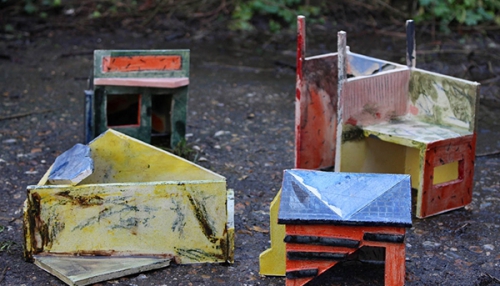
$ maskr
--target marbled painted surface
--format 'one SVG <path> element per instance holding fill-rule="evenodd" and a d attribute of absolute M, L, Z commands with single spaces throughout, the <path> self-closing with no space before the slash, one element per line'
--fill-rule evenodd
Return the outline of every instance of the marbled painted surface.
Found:
<path fill-rule="evenodd" d="M 109 130 L 89 144 L 95 165 L 94 173 L 77 186 L 59 185 L 47 185 L 47 173 L 37 186 L 28 186 L 28 198 L 24 212 L 25 232 L 25 255 L 29 258 L 36 254 L 76 255 L 80 254 L 109 256 L 144 255 L 163 257 L 173 257 L 180 263 L 215 262 L 233 262 L 234 233 L 233 210 L 227 207 L 234 207 L 232 192 L 226 190 L 225 178 L 193 163 L 133 138 L 112 130 Z"/>
<path fill-rule="evenodd" d="M 300 109 L 296 117 L 296 167 L 301 168 L 312 169 L 329 167 L 334 166 L 336 142 L 335 138 L 336 134 L 337 110 L 337 55 L 332 54 L 322 57 L 308 58 L 303 63 L 303 76 L 297 87 L 300 91 L 301 96 L 297 103 Z"/>
<path fill-rule="evenodd" d="M 479 98 L 478 83 L 464 80 L 422 70 L 412 68 L 409 89 L 409 99 L 410 103 L 409 110 L 409 114 L 415 116 L 417 120 L 424 121 L 437 125 L 450 126 L 467 129 L 472 132 L 475 128 L 475 113 Z"/>
<path fill-rule="evenodd" d="M 471 132 L 465 129 L 457 128 L 449 128 L 420 121 L 407 119 L 403 120 L 398 120 L 365 126 L 362 128 L 368 136 L 371 135 L 377 136 L 378 134 L 385 135 L 385 140 L 407 146 L 415 146 L 410 142 L 416 142 L 428 144 L 432 142 L 454 138 L 473 134 Z"/>
<path fill-rule="evenodd" d="M 377 74 L 371 76 L 350 78 L 346 80 L 342 92 L 343 109 L 342 116 L 343 123 L 363 126 L 381 122 L 385 122 L 397 117 L 405 115 L 408 103 L 408 83 L 410 75 L 409 69 L 398 69 Z"/>
<path fill-rule="evenodd" d="M 392 225 L 406 226 L 411 224 L 411 196 L 410 177 L 406 175 L 326 172 L 306 170 L 285 170 L 279 214 L 278 219 L 280 223 L 325 224 L 351 224 Z"/>
<path fill-rule="evenodd" d="M 31 186 L 28 190 L 28 213 L 37 210 L 38 214 L 30 214 L 28 221 L 29 239 L 27 247 L 34 253 L 73 255 L 78 254 L 114 256 L 143 255 L 174 257 L 181 263 L 210 262 L 223 262 L 227 261 L 227 228 L 226 192 L 224 182 L 180 182 L 92 185 L 85 185 L 77 187 L 45 187 Z"/>

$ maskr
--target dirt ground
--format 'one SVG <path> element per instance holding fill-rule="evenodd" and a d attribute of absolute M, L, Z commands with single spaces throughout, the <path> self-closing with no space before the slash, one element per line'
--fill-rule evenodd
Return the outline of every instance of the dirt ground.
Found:
<path fill-rule="evenodd" d="M 162 269 L 100 283 L 99 285 L 284 285 L 284 277 L 260 277 L 258 255 L 269 246 L 269 204 L 280 187 L 283 170 L 294 166 L 295 37 L 293 33 L 248 40 L 232 33 L 212 34 L 206 31 L 151 30 L 133 31 L 119 28 L 112 30 L 90 30 L 57 28 L 29 34 L 3 35 L 0 44 L 0 199 L 0 285 L 64 285 L 61 281 L 22 259 L 22 206 L 26 196 L 26 185 L 36 184 L 58 155 L 83 140 L 83 93 L 92 64 L 94 49 L 156 49 L 189 48 L 191 53 L 187 138 L 192 147 L 199 150 L 198 163 L 226 177 L 228 187 L 235 190 L 235 263 L 231 265 L 206 264 L 200 265 L 175 265 Z M 406 231 L 406 285 L 500 285 L 500 132 L 500 34 L 494 33 L 453 35 L 435 40 L 417 32 L 418 67 L 481 82 L 482 86 L 473 202 L 467 207 L 423 220 L 413 218 L 413 227 Z M 348 36 L 348 43 L 355 52 L 403 63 L 405 45 L 403 27 L 378 31 L 347 26 L 343 26 Z M 336 28 L 326 25 L 310 25 L 307 56 L 336 51 Z M 381 285 L 381 275 L 332 278 L 331 285 Z"/>

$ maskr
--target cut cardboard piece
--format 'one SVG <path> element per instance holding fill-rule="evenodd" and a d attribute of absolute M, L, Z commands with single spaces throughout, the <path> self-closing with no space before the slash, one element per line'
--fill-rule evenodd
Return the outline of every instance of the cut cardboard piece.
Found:
<path fill-rule="evenodd" d="M 50 184 L 69 185 L 76 185 L 91 174 L 93 171 L 93 161 L 90 157 L 90 148 L 87 146 L 79 143 L 60 155 L 56 159 L 50 172 L 48 180 Z"/>
<path fill-rule="evenodd" d="M 109 130 L 89 143 L 95 171 L 76 186 L 47 184 L 50 169 L 37 185 L 29 186 L 24 212 L 25 246 L 25 258 L 39 264 L 37 260 L 53 257 L 50 261 L 78 256 L 92 256 L 127 260 L 133 257 L 149 257 L 161 259 L 174 259 L 176 263 L 232 263 L 234 255 L 234 195 L 232 190 L 227 190 L 225 178 L 213 172 L 158 148 L 113 130 Z"/>
<path fill-rule="evenodd" d="M 416 217 L 423 218 L 460 208 L 470 203 L 472 199 L 477 118 L 476 114 L 479 103 L 479 83 L 444 75 L 415 68 L 415 47 L 413 22 L 408 21 L 407 66 L 354 53 L 347 47 L 347 35 L 342 31 L 338 33 L 338 52 L 309 57 L 305 57 L 305 17 L 298 17 L 296 104 L 296 168 L 328 170 L 343 172 L 411 174 L 412 178 L 412 187 L 416 189 L 417 196 Z"/>
<path fill-rule="evenodd" d="M 275 223 L 270 223 L 270 248 L 262 252 L 259 257 L 259 274 L 269 276 L 284 276 L 286 271 L 286 254 L 284 241 L 285 235 L 285 226 L 278 224 L 277 225 L 279 208 L 281 196 L 281 188 L 271 203 L 270 208 L 270 221 Z"/>
<path fill-rule="evenodd" d="M 170 265 L 170 259 L 137 257 L 73 257 L 51 256 L 35 256 L 35 264 L 41 268 L 57 277 L 69 285 L 82 286 L 118 278 L 160 268 L 166 267 Z"/>

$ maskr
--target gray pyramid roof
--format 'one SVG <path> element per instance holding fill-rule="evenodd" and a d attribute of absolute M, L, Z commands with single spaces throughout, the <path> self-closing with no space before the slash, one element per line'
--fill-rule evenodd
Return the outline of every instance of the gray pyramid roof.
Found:
<path fill-rule="evenodd" d="M 326 172 L 310 170 L 285 170 L 283 181 L 280 208 L 277 221 L 282 224 L 323 224 L 346 225 L 376 225 L 411 226 L 411 188 L 410 175 Z"/>

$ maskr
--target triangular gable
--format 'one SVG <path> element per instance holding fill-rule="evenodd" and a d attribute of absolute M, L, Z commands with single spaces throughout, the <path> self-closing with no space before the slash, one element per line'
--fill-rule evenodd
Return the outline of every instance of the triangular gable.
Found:
<path fill-rule="evenodd" d="M 310 186 L 304 184 L 302 177 L 290 172 L 285 171 L 282 190 L 283 190 L 278 218 L 280 220 L 295 219 L 300 215 L 307 220 L 323 220 L 327 218 L 334 218 L 340 220 L 341 218 L 337 213 L 335 209 L 333 209 L 322 201 L 320 196 L 317 195 L 317 190 Z"/>
<path fill-rule="evenodd" d="M 372 202 L 352 215 L 350 219 L 355 220 L 371 222 L 379 224 L 383 223 L 392 224 L 400 223 L 403 226 L 411 226 L 411 196 L 410 179 L 407 177 L 400 181 Z"/>
<path fill-rule="evenodd" d="M 89 143 L 91 150 L 91 155 L 94 162 L 94 173 L 81 182 L 81 184 L 136 182 L 171 181 L 211 180 L 225 180 L 224 177 L 182 158 L 136 139 L 110 129 Z"/>
<path fill-rule="evenodd" d="M 345 173 L 338 173 L 304 170 L 285 170 L 282 191 L 282 198 L 278 218 L 281 223 L 306 222 L 313 223 L 328 223 L 337 222 L 341 224 L 380 223 L 406 223 L 410 212 L 411 203 L 409 175 Z M 398 198 L 396 204 L 389 203 L 394 196 Z M 403 221 L 396 219 L 405 213 Z"/>

